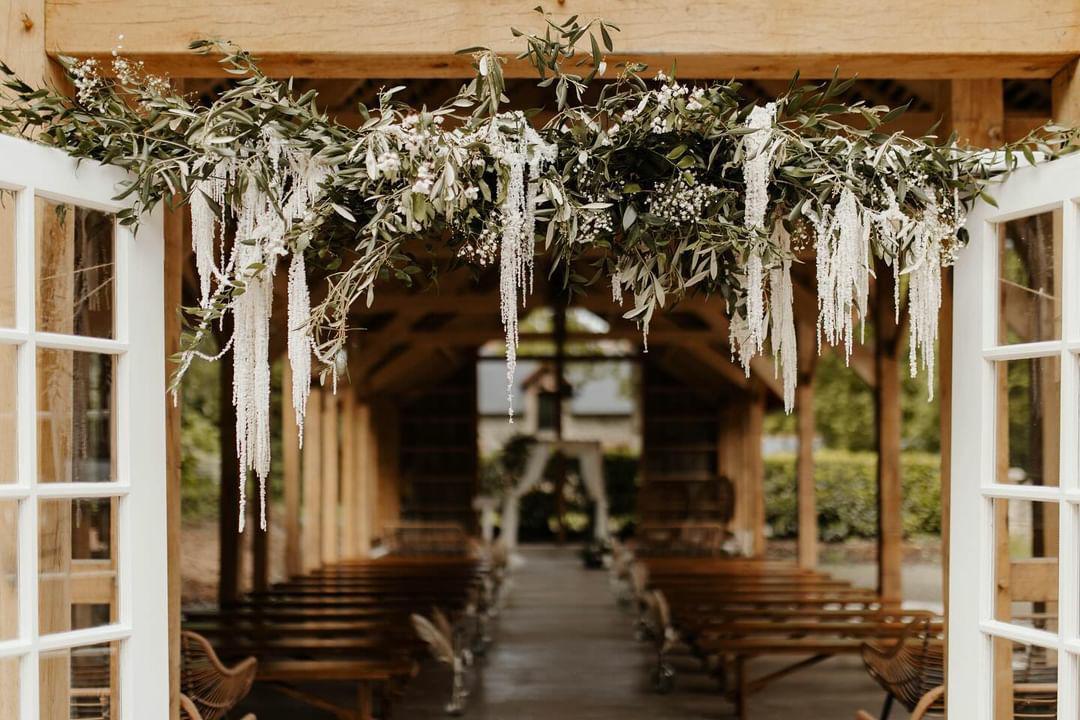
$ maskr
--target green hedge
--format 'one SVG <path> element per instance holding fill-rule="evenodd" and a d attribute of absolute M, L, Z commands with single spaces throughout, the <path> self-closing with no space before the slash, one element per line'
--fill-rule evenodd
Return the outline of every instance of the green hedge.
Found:
<path fill-rule="evenodd" d="M 823 450 L 815 453 L 815 477 L 819 535 L 822 540 L 833 542 L 853 537 L 875 537 L 877 532 L 876 483 L 876 457 L 874 453 Z M 941 534 L 940 469 L 939 458 L 936 454 L 910 452 L 902 455 L 903 503 L 903 525 L 905 535 Z M 794 454 L 778 454 L 765 457 L 766 518 L 774 537 L 794 537 L 797 532 L 797 508 Z"/>

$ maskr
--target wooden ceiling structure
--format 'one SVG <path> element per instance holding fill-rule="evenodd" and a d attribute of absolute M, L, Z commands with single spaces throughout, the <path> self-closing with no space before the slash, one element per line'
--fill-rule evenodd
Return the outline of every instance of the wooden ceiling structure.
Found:
<path fill-rule="evenodd" d="M 936 122 L 974 146 L 989 147 L 1020 136 L 1050 117 L 1069 124 L 1080 124 L 1080 4 L 1073 0 L 907 0 L 898 3 L 875 0 L 759 0 L 750 4 L 739 0 L 558 0 L 546 8 L 558 16 L 603 17 L 621 27 L 611 65 L 628 58 L 666 69 L 675 64 L 683 79 L 744 78 L 750 93 L 773 96 L 798 69 L 804 78 L 858 75 L 853 97 L 894 105 L 911 100 L 913 109 L 898 122 L 908 132 L 923 132 Z M 520 49 L 507 29 L 539 26 L 529 4 L 504 0 L 414 0 L 406 4 L 356 0 L 259 0 L 156 2 L 141 0 L 0 0 L 0 57 L 30 82 L 56 75 L 48 57 L 66 55 L 108 58 L 115 47 L 184 83 L 192 93 L 211 92 L 226 77 L 220 66 L 185 49 L 194 38 L 226 38 L 255 54 L 270 75 L 295 77 L 299 86 L 319 88 L 324 105 L 343 123 L 354 123 L 356 102 L 369 102 L 378 86 L 409 80 L 409 101 L 437 103 L 469 75 L 468 58 L 453 53 L 464 46 L 486 45 L 511 58 Z M 357 402 L 372 401 L 356 415 L 357 426 L 379 424 L 382 398 L 447 375 L 483 341 L 501 338 L 494 284 L 452 277 L 436 292 L 383 288 L 370 312 L 358 312 L 357 320 L 371 329 L 358 334 L 350 361 Z M 900 327 L 891 320 L 891 303 L 876 304 L 877 341 L 853 357 L 853 367 L 875 390 L 879 447 L 880 587 L 887 594 L 900 594 Z M 650 341 L 679 367 L 705 371 L 759 398 L 778 392 L 770 358 L 758 359 L 748 380 L 730 360 L 723 307 L 719 302 L 691 298 L 654 323 Z M 817 556 L 813 480 L 813 328 L 816 305 L 812 277 L 800 278 L 797 305 L 800 333 L 798 493 L 800 564 L 813 565 Z M 175 351 L 179 332 L 175 309 L 181 304 L 189 238 L 182 215 L 172 215 L 166 222 L 166 349 Z M 179 415 L 173 410 L 168 419 L 170 592 L 175 638 L 179 630 Z M 941 332 L 942 451 L 948 458 L 950 424 L 951 294 L 947 287 Z M 598 292 L 580 304 L 610 321 L 614 335 L 635 338 L 637 330 L 618 318 L 622 312 Z M 535 107 L 547 104 L 543 97 L 528 94 L 530 68 L 513 59 L 506 67 L 514 96 Z M 947 538 L 949 481 L 947 461 L 942 467 L 942 489 Z M 874 294 L 891 298 L 890 273 L 883 273 Z M 288 523 L 297 523 L 297 498 L 286 495 Z M 286 448 L 286 466 L 299 464 L 295 451 Z M 357 456 L 369 448 L 358 433 Z M 540 282 L 537 299 L 550 291 Z M 347 539 L 355 550 L 365 540 Z M 746 421 L 760 425 L 760 413 Z"/>

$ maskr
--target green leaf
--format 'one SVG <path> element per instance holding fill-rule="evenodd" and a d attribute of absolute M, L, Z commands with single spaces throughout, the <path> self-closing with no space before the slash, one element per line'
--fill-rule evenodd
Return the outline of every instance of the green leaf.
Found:
<path fill-rule="evenodd" d="M 622 226 L 624 230 L 628 230 L 633 225 L 637 218 L 637 213 L 633 204 L 628 204 L 624 211 L 622 219 Z"/>

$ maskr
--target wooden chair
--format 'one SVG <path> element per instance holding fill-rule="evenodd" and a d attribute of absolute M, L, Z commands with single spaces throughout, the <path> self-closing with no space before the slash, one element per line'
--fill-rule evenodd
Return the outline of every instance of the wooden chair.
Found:
<path fill-rule="evenodd" d="M 209 642 L 199 634 L 185 630 L 181 634 L 181 710 L 192 720 L 218 720 L 249 693 L 256 675 L 257 663 L 255 657 L 249 657 L 231 667 L 226 667 L 217 656 Z M 250 715 L 243 720 L 255 720 Z"/>

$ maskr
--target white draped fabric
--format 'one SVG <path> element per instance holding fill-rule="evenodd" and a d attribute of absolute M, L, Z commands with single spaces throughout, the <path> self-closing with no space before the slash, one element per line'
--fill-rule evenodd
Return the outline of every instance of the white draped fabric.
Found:
<path fill-rule="evenodd" d="M 541 481 L 545 467 L 553 454 L 558 451 L 567 458 L 578 458 L 584 488 L 595 504 L 594 527 L 596 539 L 607 538 L 609 510 L 603 471 L 602 452 L 600 443 L 592 441 L 537 441 L 530 449 L 524 472 L 515 486 L 506 495 L 503 505 L 501 538 L 508 548 L 517 547 L 520 499 Z"/>

